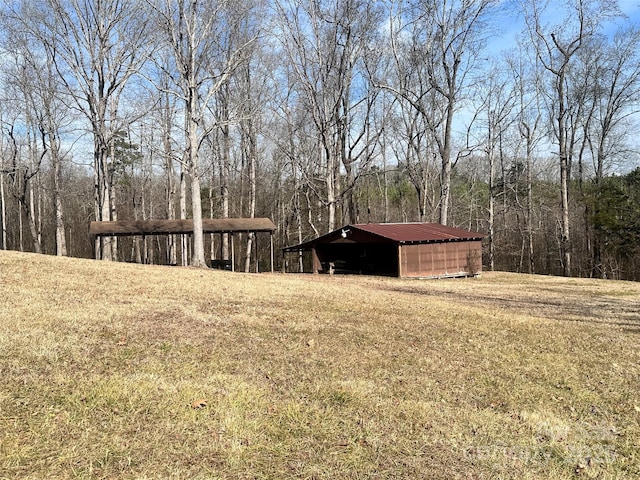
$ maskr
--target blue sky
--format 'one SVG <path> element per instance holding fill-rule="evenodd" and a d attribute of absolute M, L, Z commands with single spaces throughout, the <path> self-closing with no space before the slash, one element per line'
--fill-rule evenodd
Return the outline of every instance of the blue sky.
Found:
<path fill-rule="evenodd" d="M 521 14 L 516 7 L 517 1 L 507 0 L 503 2 L 504 10 L 504 17 L 499 20 L 497 36 L 489 41 L 490 49 L 497 51 L 509 49 L 515 46 L 515 39 L 524 30 L 524 21 Z M 613 32 L 617 25 L 629 20 L 640 25 L 640 0 L 619 0 L 618 4 L 621 11 L 626 18 L 620 18 L 611 22 L 605 27 L 605 31 Z M 562 0 L 550 0 L 547 12 L 548 22 L 550 25 L 557 24 L 566 14 L 566 10 L 562 7 L 566 2 Z M 556 13 L 554 16 L 554 9 Z"/>
<path fill-rule="evenodd" d="M 631 18 L 636 20 L 640 19 L 640 2 L 637 0 L 623 0 L 619 2 L 621 10 Z"/>

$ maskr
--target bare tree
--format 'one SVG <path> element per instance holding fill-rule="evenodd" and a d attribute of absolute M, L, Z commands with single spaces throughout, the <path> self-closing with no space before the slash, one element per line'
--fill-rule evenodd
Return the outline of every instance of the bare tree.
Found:
<path fill-rule="evenodd" d="M 567 83 L 569 72 L 579 52 L 588 40 L 596 34 L 603 20 L 618 13 L 617 5 L 607 0 L 568 0 L 564 6 L 569 10 L 567 16 L 554 26 L 546 26 L 543 21 L 543 16 L 549 2 L 537 1 L 521 3 L 525 16 L 526 23 L 530 38 L 535 47 L 538 59 L 551 78 L 553 87 L 550 117 L 554 118 L 554 134 L 557 141 L 560 173 L 561 207 L 561 221 L 562 231 L 560 245 L 561 249 L 563 272 L 565 276 L 571 276 L 570 209 L 569 198 L 570 162 L 574 146 L 568 121 L 571 106 L 568 102 Z"/>
<path fill-rule="evenodd" d="M 277 2 L 277 11 L 280 18 L 281 42 L 289 64 L 296 76 L 296 87 L 304 100 L 316 129 L 318 138 L 317 164 L 321 166 L 324 185 L 324 191 L 320 199 L 327 209 L 327 230 L 333 230 L 336 226 L 339 204 L 344 196 L 347 200 L 346 221 L 354 221 L 356 214 L 350 194 L 357 176 L 355 169 L 356 162 L 360 161 L 361 170 L 371 158 L 371 148 L 375 143 L 376 135 L 371 133 L 370 113 L 376 96 L 361 83 L 365 78 L 357 73 L 357 66 L 364 54 L 364 48 L 369 37 L 378 25 L 376 5 L 359 0 L 336 2 L 291 0 Z M 343 185 L 342 167 L 345 169 L 347 185 Z"/>
<path fill-rule="evenodd" d="M 248 186 L 248 201 L 247 216 L 255 219 L 256 209 L 256 197 L 257 181 L 256 177 L 258 157 L 257 132 L 260 120 L 260 98 L 255 96 L 251 65 L 248 61 L 241 70 L 239 77 L 244 100 L 240 123 L 241 137 L 241 154 L 245 167 Z M 249 273 L 251 265 L 251 255 L 255 240 L 254 232 L 248 232 L 247 239 L 244 266 L 244 271 Z"/>
<path fill-rule="evenodd" d="M 3 250 L 7 250 L 7 215 L 6 204 L 5 181 L 4 158 L 4 146 L 0 139 L 0 235 L 0 246 Z M 0 124 L 2 124 L 1 120 Z"/>
<path fill-rule="evenodd" d="M 64 124 L 69 124 L 69 113 L 60 96 L 59 88 L 59 82 L 54 69 L 54 60 L 49 55 L 45 54 L 42 59 L 37 59 L 25 52 L 25 60 L 29 62 L 30 71 L 34 72 L 32 78 L 34 89 L 31 98 L 38 126 L 42 139 L 43 150 L 50 159 L 52 182 L 53 202 L 55 223 L 56 256 L 67 256 L 66 238 L 62 196 L 62 161 L 64 155 L 61 148 L 60 131 Z"/>
<path fill-rule="evenodd" d="M 598 197 L 607 171 L 618 160 L 629 155 L 628 133 L 632 127 L 631 120 L 639 111 L 638 103 L 640 99 L 640 31 L 636 25 L 625 25 L 615 32 L 611 40 L 603 36 L 593 39 L 585 48 L 586 54 L 579 57 L 585 67 L 579 72 L 584 78 L 584 89 L 589 112 L 589 121 L 585 121 L 583 126 L 584 134 L 583 142 L 591 157 L 593 166 L 595 197 L 591 211 L 587 202 L 587 217 L 599 215 L 601 206 Z M 607 274 L 602 261 L 602 245 L 599 235 L 594 235 L 591 244 L 591 275 L 604 278 Z M 582 172 L 582 154 L 579 167 Z"/>
<path fill-rule="evenodd" d="M 48 153 L 47 132 L 43 119 L 45 115 L 37 98 L 41 92 L 31 74 L 33 57 L 24 49 L 12 50 L 12 63 L 5 65 L 5 87 L 12 99 L 5 102 L 13 104 L 13 118 L 4 127 L 10 146 L 10 162 L 6 172 L 11 180 L 13 195 L 22 213 L 18 217 L 22 223 L 22 214 L 26 217 L 33 244 L 33 252 L 42 253 L 42 212 L 40 207 L 42 191 L 41 179 L 45 159 Z M 24 249 L 22 240 L 19 248 Z"/>
<path fill-rule="evenodd" d="M 376 81 L 380 86 L 391 91 L 418 111 L 423 118 L 430 137 L 437 147 L 436 151 L 440 161 L 440 196 L 438 204 L 439 222 L 446 225 L 449 220 L 449 207 L 451 200 L 451 176 L 453 161 L 454 120 L 469 87 L 470 75 L 476 66 L 488 31 L 488 19 L 493 8 L 500 3 L 495 0 L 481 0 L 472 2 L 463 0 L 444 2 L 436 0 L 423 0 L 407 1 L 400 0 L 393 2 L 388 25 L 393 74 L 392 82 Z"/>
<path fill-rule="evenodd" d="M 12 18 L 40 42 L 48 52 L 59 78 L 78 109 L 90 123 L 94 148 L 95 220 L 109 220 L 113 218 L 113 187 L 110 183 L 110 146 L 114 134 L 122 129 L 123 123 L 119 115 L 120 99 L 127 83 L 136 72 L 149 53 L 144 17 L 138 14 L 139 3 L 134 0 L 101 1 L 77 0 L 48 0 L 40 2 L 26 0 L 20 6 L 20 10 L 12 13 Z M 117 254 L 108 236 L 96 250 L 96 255 L 104 259 L 112 259 Z"/>
<path fill-rule="evenodd" d="M 183 103 L 185 142 L 183 163 L 189 175 L 191 191 L 191 207 L 194 225 L 192 266 L 206 267 L 202 222 L 201 175 L 199 157 L 201 147 L 204 141 L 219 124 L 213 119 L 207 118 L 207 107 L 217 93 L 221 90 L 237 67 L 245 61 L 245 51 L 256 38 L 251 38 L 228 53 L 220 40 L 224 37 L 223 30 L 234 30 L 240 17 L 228 14 L 234 10 L 230 1 L 203 2 L 197 1 L 158 1 L 153 3 L 153 8 L 158 18 L 158 26 L 163 35 L 163 41 L 173 56 L 175 71 L 172 76 L 175 87 L 172 91 Z"/>
<path fill-rule="evenodd" d="M 27 221 L 33 244 L 33 252 L 42 253 L 41 231 L 35 208 L 35 191 L 37 184 L 46 150 L 39 148 L 39 139 L 29 116 L 27 115 L 25 124 L 11 123 L 6 126 L 6 132 L 11 142 L 9 167 L 7 173 L 12 185 L 12 193 L 17 203 L 19 210 L 18 214 L 20 239 L 19 246 L 20 251 L 24 251 L 24 246 L 22 234 L 22 222 L 23 214 Z M 24 131 L 23 139 L 19 139 L 15 131 Z M 26 160 L 23 153 L 26 149 Z"/>
<path fill-rule="evenodd" d="M 45 48 L 40 40 L 20 24 L 13 21 L 14 12 L 4 11 L 2 17 L 4 30 L 10 33 L 3 49 L 15 59 L 14 68 L 7 72 L 7 82 L 20 91 L 23 101 L 20 107 L 28 124 L 25 131 L 29 131 L 31 157 L 40 156 L 39 160 L 30 163 L 40 165 L 47 157 L 50 163 L 52 200 L 55 219 L 55 243 L 57 255 L 67 255 L 61 186 L 62 152 L 59 132 L 71 122 L 70 110 L 65 103 L 65 96 L 60 90 L 61 83 L 55 68 L 55 50 Z M 39 225 L 43 221 L 42 216 L 36 220 Z M 37 205 L 42 206 L 40 194 Z M 30 216 L 35 210 L 31 207 L 29 211 Z M 33 230 L 41 230 L 38 224 Z M 42 188 L 36 190 L 41 194 Z M 36 245 L 36 251 L 41 248 Z"/>
<path fill-rule="evenodd" d="M 165 174 L 165 193 L 166 219 L 176 219 L 176 207 L 175 202 L 177 190 L 175 168 L 177 162 L 175 150 L 177 149 L 175 141 L 173 137 L 174 125 L 176 114 L 176 97 L 171 95 L 169 91 L 171 84 L 171 80 L 167 73 L 166 67 L 159 70 L 159 81 L 157 112 L 159 119 L 161 141 L 160 156 L 162 160 L 162 164 Z M 177 265 L 177 247 L 175 235 L 168 235 L 167 240 L 167 262 L 171 265 Z M 186 257 L 184 249 L 181 256 L 184 266 L 184 261 Z"/>
<path fill-rule="evenodd" d="M 540 68 L 536 57 L 530 59 L 527 47 L 521 46 L 514 54 L 509 56 L 508 61 L 516 92 L 516 118 L 518 134 L 524 143 L 526 176 L 526 200 L 525 229 L 527 260 L 527 271 L 531 274 L 535 272 L 534 237 L 533 182 L 534 157 L 536 149 L 543 137 L 542 127 L 543 121 L 542 94 L 543 87 Z"/>
<path fill-rule="evenodd" d="M 495 265 L 495 207 L 496 199 L 499 194 L 496 183 L 495 171 L 498 158 L 501 154 L 500 146 L 511 122 L 511 115 L 515 105 L 515 92 L 510 78 L 502 73 L 505 69 L 503 64 L 497 64 L 487 71 L 487 80 L 481 83 L 478 92 L 480 103 L 477 107 L 478 114 L 482 119 L 479 133 L 483 137 L 480 141 L 483 152 L 486 156 L 489 167 L 488 185 L 489 189 L 488 223 L 489 257 L 489 268 L 494 271 Z"/>
<path fill-rule="evenodd" d="M 437 154 L 428 134 L 424 121 L 424 117 L 414 108 L 405 102 L 399 101 L 395 116 L 386 124 L 386 131 L 395 133 L 389 142 L 389 147 L 394 153 L 394 157 L 398 159 L 398 168 L 408 177 L 416 192 L 417 196 L 418 219 L 422 222 L 437 221 L 434 215 L 438 201 L 439 194 L 435 192 L 438 177 Z"/>
<path fill-rule="evenodd" d="M 315 129 L 311 124 L 304 102 L 300 101 L 296 88 L 296 75 L 288 65 L 282 65 L 281 78 L 274 75 L 272 81 L 280 83 L 281 88 L 275 89 L 274 114 L 270 127 L 265 134 L 274 145 L 273 161 L 278 173 L 276 184 L 284 245 L 288 245 L 292 242 L 302 243 L 308 231 L 317 236 L 319 233 L 314 220 L 314 203 L 309 200 L 312 195 L 320 197 L 320 193 L 314 184 L 317 176 L 314 171 L 314 166 L 319 167 L 314 160 L 316 153 L 316 144 L 313 140 Z M 301 252 L 297 259 L 298 271 L 303 271 L 303 257 Z"/>
<path fill-rule="evenodd" d="M 7 160 L 10 156 L 5 134 L 6 128 L 11 123 L 6 119 L 5 104 L 0 111 L 0 230 L 1 235 L 0 238 L 1 243 L 0 245 L 3 250 L 9 249 L 7 234 L 8 234 L 8 212 L 7 201 L 9 193 L 8 175 L 10 172 L 10 166 Z"/>

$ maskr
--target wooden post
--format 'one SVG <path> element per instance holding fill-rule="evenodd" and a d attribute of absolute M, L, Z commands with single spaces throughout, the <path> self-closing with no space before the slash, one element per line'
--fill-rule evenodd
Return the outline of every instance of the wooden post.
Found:
<path fill-rule="evenodd" d="M 273 236 L 273 232 L 270 232 L 270 261 L 271 273 L 275 272 L 274 271 L 274 249 Z"/>
<path fill-rule="evenodd" d="M 231 271 L 235 273 L 235 260 L 234 241 L 234 234 L 232 233 L 230 234 L 231 254 Z"/>
<path fill-rule="evenodd" d="M 322 265 L 318 256 L 315 248 L 312 248 L 312 254 L 313 272 L 314 274 L 318 274 L 322 269 Z"/>
<path fill-rule="evenodd" d="M 255 272 L 259 274 L 259 268 L 258 249 L 258 237 L 257 232 L 253 232 L 255 248 Z"/>

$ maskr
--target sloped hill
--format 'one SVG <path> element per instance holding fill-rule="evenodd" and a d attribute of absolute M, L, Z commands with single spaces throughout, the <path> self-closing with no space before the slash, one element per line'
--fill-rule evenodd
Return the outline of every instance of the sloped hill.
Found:
<path fill-rule="evenodd" d="M 184 268 L 119 264 L 0 251 L 0 478 L 383 478 L 570 478 L 577 475 L 596 478 L 636 478 L 640 473 L 640 285 L 634 283 L 488 273 L 477 279 L 425 281 L 364 277 L 231 273 Z"/>

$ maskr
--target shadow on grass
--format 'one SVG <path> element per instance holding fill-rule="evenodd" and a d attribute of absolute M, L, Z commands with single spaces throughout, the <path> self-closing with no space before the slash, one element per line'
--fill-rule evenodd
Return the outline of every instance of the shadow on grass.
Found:
<path fill-rule="evenodd" d="M 640 334 L 640 303 L 617 298 L 605 297 L 600 298 L 578 294 L 572 295 L 567 295 L 562 292 L 555 293 L 553 297 L 549 298 L 549 292 L 541 292 L 534 295 L 529 292 L 514 292 L 510 295 L 506 296 L 479 291 L 430 290 L 426 288 L 393 286 L 385 289 L 398 293 L 436 298 L 464 305 L 480 306 L 513 314 L 522 314 L 537 318 L 577 322 L 582 322 L 623 327 L 626 332 Z"/>

